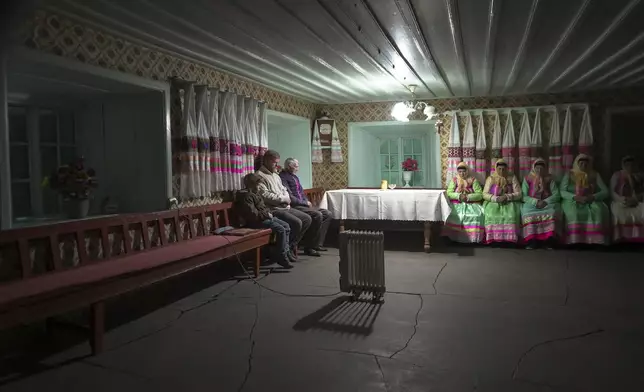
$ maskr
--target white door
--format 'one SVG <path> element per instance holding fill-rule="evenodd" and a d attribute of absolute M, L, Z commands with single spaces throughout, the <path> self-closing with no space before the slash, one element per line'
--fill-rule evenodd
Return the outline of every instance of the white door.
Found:
<path fill-rule="evenodd" d="M 283 166 L 285 160 L 290 157 L 296 158 L 299 162 L 299 171 L 298 175 L 303 189 L 312 188 L 311 136 L 309 120 L 292 116 L 281 117 L 281 114 L 273 115 L 269 112 L 268 129 L 268 148 L 279 152 L 281 159 L 280 165 Z"/>

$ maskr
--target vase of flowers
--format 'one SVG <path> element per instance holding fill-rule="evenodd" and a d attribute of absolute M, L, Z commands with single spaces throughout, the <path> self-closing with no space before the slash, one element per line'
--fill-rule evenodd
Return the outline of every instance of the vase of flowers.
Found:
<path fill-rule="evenodd" d="M 409 189 L 410 185 L 410 182 L 412 178 L 413 172 L 418 170 L 418 164 L 417 160 L 411 158 L 407 158 L 406 160 L 402 162 L 403 175 L 403 179 L 405 183 L 404 187 Z"/>
<path fill-rule="evenodd" d="M 44 179 L 43 185 L 57 191 L 63 197 L 63 209 L 68 219 L 78 219 L 87 217 L 89 210 L 89 201 L 92 191 L 97 185 L 94 169 L 86 168 L 84 164 L 84 158 L 81 157 L 73 163 L 61 166 L 50 176 Z"/>

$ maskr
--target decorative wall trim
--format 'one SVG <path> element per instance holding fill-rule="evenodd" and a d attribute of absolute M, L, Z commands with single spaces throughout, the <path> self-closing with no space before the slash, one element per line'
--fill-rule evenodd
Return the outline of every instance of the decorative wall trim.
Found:
<path fill-rule="evenodd" d="M 396 102 L 383 102 L 327 105 L 323 104 L 317 105 L 248 80 L 219 70 L 192 59 L 165 52 L 149 44 L 125 38 L 118 32 L 108 32 L 88 26 L 78 21 L 47 11 L 40 10 L 26 24 L 19 37 L 21 43 L 26 46 L 59 56 L 73 58 L 84 63 L 156 80 L 166 80 L 173 76 L 215 86 L 266 101 L 268 109 L 313 119 L 317 111 L 326 110 L 336 122 L 342 149 L 344 163 L 331 163 L 330 150 L 323 150 L 324 163 L 313 164 L 313 186 L 328 189 L 345 188 L 348 182 L 347 155 L 347 122 L 390 121 L 391 108 Z M 477 97 L 436 99 L 427 101 L 440 112 L 466 107 L 472 109 L 506 108 L 586 102 L 590 103 L 593 128 L 598 130 L 603 128 L 603 118 L 606 108 L 644 104 L 644 88 L 629 88 L 602 91 L 496 97 Z M 445 164 L 448 138 L 441 134 L 441 161 Z M 601 145 L 606 139 L 604 133 L 597 132 L 595 145 Z"/>
<path fill-rule="evenodd" d="M 427 100 L 439 113 L 466 108 L 473 110 L 501 108 L 514 108 L 551 105 L 563 105 L 584 102 L 589 103 L 592 123 L 595 133 L 595 146 L 603 146 L 606 136 L 600 130 L 604 128 L 603 117 L 607 108 L 644 104 L 644 88 L 627 88 L 610 90 L 556 94 L 540 94 L 498 97 L 471 97 Z M 347 150 L 348 122 L 383 121 L 392 121 L 390 113 L 395 102 L 374 102 L 370 103 L 327 105 L 317 105 L 318 111 L 328 111 L 330 117 L 335 120 L 344 155 L 344 163 L 330 163 L 329 151 L 322 151 L 325 155 L 323 163 L 313 164 L 314 187 L 321 187 L 327 189 L 337 189 L 346 187 L 348 183 Z M 441 144 L 441 158 L 443 178 L 443 186 L 445 186 L 445 177 L 447 153 L 448 133 L 443 131 L 440 138 Z M 492 116 L 485 116 L 488 146 L 491 146 L 491 132 L 493 128 L 489 122 Z M 582 110 L 576 110 L 573 116 L 573 128 L 578 131 Z M 516 131 L 520 129 L 520 115 L 513 119 Z M 546 121 L 542 118 L 542 129 L 544 133 L 548 131 Z M 444 123 L 444 129 L 449 129 L 451 122 L 449 118 Z M 461 135 L 464 130 L 465 122 L 461 122 Z"/>
<path fill-rule="evenodd" d="M 176 77 L 226 89 L 241 95 L 246 95 L 266 102 L 269 109 L 310 118 L 314 116 L 314 104 L 288 94 L 280 92 L 245 78 L 222 71 L 195 60 L 166 51 L 147 43 L 129 38 L 118 32 L 109 31 L 89 25 L 84 21 L 80 21 L 45 10 L 37 10 L 32 19 L 27 21 L 17 38 L 22 45 L 58 56 L 72 58 L 81 62 L 150 79 L 166 81 L 172 77 Z"/>

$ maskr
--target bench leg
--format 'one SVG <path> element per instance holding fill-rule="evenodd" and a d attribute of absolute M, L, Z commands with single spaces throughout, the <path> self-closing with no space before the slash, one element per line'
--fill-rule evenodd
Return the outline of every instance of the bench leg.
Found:
<path fill-rule="evenodd" d="M 257 247 L 259 248 L 256 248 L 256 254 L 255 259 L 254 274 L 255 278 L 258 278 L 259 276 L 260 267 L 261 259 L 261 248 Z"/>
<path fill-rule="evenodd" d="M 430 241 L 431 239 L 431 222 L 424 222 L 424 251 L 428 253 L 430 251 L 431 245 Z"/>
<path fill-rule="evenodd" d="M 90 344 L 92 351 L 92 355 L 96 355 L 100 354 L 103 350 L 104 325 L 105 317 L 105 309 L 104 302 L 98 302 L 91 305 L 90 312 Z"/>

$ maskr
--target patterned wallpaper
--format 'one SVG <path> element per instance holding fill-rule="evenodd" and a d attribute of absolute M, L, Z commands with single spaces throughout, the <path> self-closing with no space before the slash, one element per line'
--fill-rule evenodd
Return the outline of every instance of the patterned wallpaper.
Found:
<path fill-rule="evenodd" d="M 595 146 L 602 146 L 604 133 L 603 114 L 607 107 L 644 104 L 644 89 L 619 89 L 621 90 L 598 91 L 582 93 L 556 94 L 544 94 L 498 97 L 474 97 L 427 100 L 427 102 L 436 107 L 437 112 L 460 109 L 476 109 L 555 105 L 569 103 L 588 103 L 590 106 Z M 318 105 L 318 112 L 325 111 L 329 112 L 330 117 L 336 120 L 336 124 L 343 151 L 344 163 L 330 163 L 330 151 L 324 150 L 324 163 L 313 164 L 313 186 L 328 189 L 344 188 L 348 185 L 347 123 L 352 122 L 386 121 L 391 120 L 390 111 L 395 102 L 374 102 L 372 103 L 325 105 Z M 443 131 L 440 136 L 440 148 L 443 176 L 442 180 L 445 185 L 447 149 L 451 119 L 445 117 Z M 493 115 L 484 115 L 488 153 L 491 146 L 492 125 Z M 581 112 L 572 111 L 572 129 L 578 132 L 581 121 Z M 545 142 L 547 138 L 551 120 L 545 115 L 542 119 L 542 130 Z M 517 139 L 520 129 L 521 115 L 517 113 L 512 115 Z M 459 127 L 462 135 L 466 121 L 459 121 Z M 506 119 L 503 115 L 501 121 L 502 130 L 504 130 Z M 530 119 L 530 124 L 534 124 L 534 115 Z M 473 129 L 477 132 L 477 125 L 475 120 Z M 560 119 L 563 123 L 563 114 Z"/>
<path fill-rule="evenodd" d="M 314 118 L 315 105 L 286 94 L 271 89 L 197 62 L 191 62 L 152 46 L 146 47 L 131 42 L 123 38 L 85 26 L 80 22 L 45 11 L 38 10 L 33 19 L 27 21 L 16 38 L 28 47 L 49 53 L 77 60 L 81 62 L 156 80 L 166 80 L 175 77 L 229 90 L 238 94 L 249 96 L 265 101 L 269 109 L 309 118 Z M 182 203 L 183 206 L 206 204 L 220 201 L 226 195 L 218 195 L 213 198 L 200 199 Z M 172 99 L 173 110 L 177 104 L 176 99 Z M 178 125 L 173 120 L 172 129 Z"/>
<path fill-rule="evenodd" d="M 330 163 L 330 150 L 323 150 L 324 162 L 313 166 L 313 186 L 334 189 L 346 187 L 348 182 L 347 153 L 347 122 L 391 121 L 390 112 L 394 102 L 383 102 L 331 105 L 316 105 L 202 64 L 189 61 L 152 46 L 141 46 L 121 37 L 91 28 L 77 21 L 41 10 L 32 19 L 27 21 L 17 38 L 26 46 L 86 63 L 157 80 L 167 80 L 172 77 L 176 77 L 226 89 L 266 101 L 269 109 L 314 119 L 323 110 L 328 111 L 331 117 L 337 121 L 337 128 L 343 149 L 344 163 Z M 547 94 L 501 97 L 482 97 L 439 99 L 427 101 L 440 112 L 447 110 L 535 106 L 577 102 L 590 104 L 596 145 L 601 145 L 603 134 L 602 115 L 606 107 L 639 104 L 644 103 L 644 90 L 633 89 L 564 94 Z M 444 119 L 445 127 L 441 137 L 441 154 L 444 177 L 450 119 Z M 491 118 L 486 118 L 488 145 L 491 146 Z M 519 133 L 520 117 L 513 116 L 515 128 Z M 574 114 L 573 127 L 578 130 L 579 114 Z M 548 120 L 544 118 L 542 122 L 544 135 L 546 135 Z M 200 200 L 196 204 L 209 203 L 217 200 Z M 465 124 L 461 122 L 461 133 Z M 501 126 L 505 126 L 503 117 Z"/>

